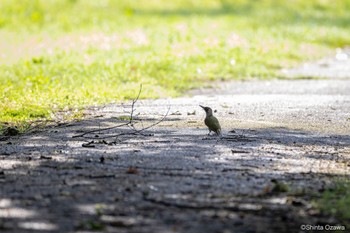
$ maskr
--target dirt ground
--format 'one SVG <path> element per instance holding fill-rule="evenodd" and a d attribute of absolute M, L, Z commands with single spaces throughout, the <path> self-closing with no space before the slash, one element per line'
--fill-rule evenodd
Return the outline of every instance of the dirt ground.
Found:
<path fill-rule="evenodd" d="M 246 81 L 218 84 L 214 88 L 191 91 L 189 96 L 175 99 L 139 100 L 135 106 L 135 128 L 142 129 L 161 119 L 170 106 L 169 115 L 159 124 L 137 134 L 129 127 L 120 127 L 75 137 L 90 130 L 114 126 L 124 122 L 130 111 L 130 103 L 110 105 L 87 109 L 84 120 L 53 125 L 44 129 L 18 136 L 2 137 L 0 143 L 0 232 L 153 232 L 157 233 L 184 232 L 188 233 L 211 232 L 225 233 L 236 232 L 311 232 L 303 229 L 307 226 L 341 224 L 338 220 L 322 213 L 313 207 L 312 200 L 319 197 L 326 188 L 332 187 L 336 178 L 350 178 L 350 79 L 342 76 L 318 80 L 292 80 Z M 199 104 L 212 107 L 223 128 L 223 137 L 209 136 L 203 121 L 205 115 Z"/>

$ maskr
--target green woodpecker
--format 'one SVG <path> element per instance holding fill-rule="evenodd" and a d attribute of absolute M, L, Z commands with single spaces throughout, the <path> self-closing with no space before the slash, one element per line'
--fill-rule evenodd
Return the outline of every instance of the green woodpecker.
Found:
<path fill-rule="evenodd" d="M 206 117 L 204 121 L 205 125 L 208 127 L 209 131 L 208 136 L 213 130 L 217 135 L 221 135 L 221 128 L 220 124 L 218 120 L 214 115 L 213 117 L 213 112 L 211 108 L 210 107 L 206 107 L 199 105 L 202 109 L 203 108 L 206 113 Z"/>

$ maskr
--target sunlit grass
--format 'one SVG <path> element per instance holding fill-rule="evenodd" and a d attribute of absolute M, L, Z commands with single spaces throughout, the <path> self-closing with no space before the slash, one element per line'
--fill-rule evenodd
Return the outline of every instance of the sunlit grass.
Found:
<path fill-rule="evenodd" d="M 350 181 L 346 179 L 341 179 L 336 181 L 334 187 L 325 191 L 320 199 L 315 200 L 315 206 L 324 212 L 337 218 L 340 222 L 342 224 L 348 229 L 350 228 L 350 208 L 349 210 L 350 202 Z"/>
<path fill-rule="evenodd" d="M 268 0 L 257 1 L 249 0 L 181 0 L 177 1 L 143 0 L 134 1 L 118 0 L 79 0 L 2 0 L 0 7 L 0 93 L 0 121 L 19 122 L 41 118 L 50 118 L 52 112 L 66 108 L 75 108 L 127 99 L 135 96 L 140 83 L 144 84 L 141 98 L 153 98 L 179 95 L 184 91 L 204 84 L 208 81 L 256 78 L 260 79 L 280 77 L 279 69 L 293 66 L 303 61 L 317 58 L 331 53 L 337 47 L 342 47 L 350 44 L 349 29 L 349 17 L 346 9 L 350 8 L 350 0 L 309 0 L 278 1 Z"/>

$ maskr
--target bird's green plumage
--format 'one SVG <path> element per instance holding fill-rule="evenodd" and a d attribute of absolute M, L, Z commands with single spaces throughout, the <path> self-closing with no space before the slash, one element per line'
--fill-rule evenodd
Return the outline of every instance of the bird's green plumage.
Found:
<path fill-rule="evenodd" d="M 202 106 L 200 104 L 200 107 L 202 107 L 206 113 L 206 117 L 204 121 L 205 125 L 209 128 L 209 135 L 211 131 L 214 131 L 217 135 L 221 135 L 221 127 L 217 118 L 213 116 L 213 112 L 211 108 Z"/>
<path fill-rule="evenodd" d="M 214 131 L 217 135 L 221 134 L 221 127 L 219 122 L 217 118 L 213 116 L 209 116 L 207 117 L 206 117 L 204 121 L 206 126 L 209 128 L 209 131 Z"/>

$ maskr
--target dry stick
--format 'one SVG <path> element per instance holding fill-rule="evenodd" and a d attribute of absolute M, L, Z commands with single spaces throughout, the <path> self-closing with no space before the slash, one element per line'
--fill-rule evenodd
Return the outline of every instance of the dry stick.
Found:
<path fill-rule="evenodd" d="M 87 134 L 90 134 L 96 132 L 100 132 L 106 130 L 112 129 L 124 126 L 130 124 L 129 122 L 127 123 L 125 123 L 118 125 L 106 128 L 98 129 L 85 132 L 81 134 L 72 136 L 72 138 L 82 137 Z"/>
<path fill-rule="evenodd" d="M 129 122 L 128 127 L 129 125 L 132 129 L 136 130 L 133 123 L 134 106 L 135 104 L 138 100 L 142 90 L 142 84 L 140 84 L 140 87 L 139 92 L 137 96 L 132 102 L 131 109 L 130 118 L 128 124 Z"/>
<path fill-rule="evenodd" d="M 139 92 L 137 96 L 132 102 L 131 111 L 129 123 L 132 123 L 134 110 L 134 106 L 135 104 L 138 100 L 142 90 L 142 84 L 140 84 L 140 87 Z"/>
<path fill-rule="evenodd" d="M 160 124 L 163 120 L 164 121 L 166 117 L 167 117 L 170 110 L 170 106 L 169 106 L 167 111 L 165 115 L 158 121 L 144 128 L 138 130 L 134 128 L 133 127 L 134 132 L 127 132 L 111 135 L 103 137 L 99 137 L 98 139 L 103 139 L 115 137 L 125 135 L 134 135 L 139 134 L 143 131 L 155 126 L 156 125 Z M 97 138 L 85 137 L 87 139 L 95 139 Z"/>
<path fill-rule="evenodd" d="M 169 106 L 165 115 L 158 121 L 152 124 L 151 125 L 141 129 L 142 130 L 136 130 L 137 132 L 141 132 L 154 126 L 159 124 L 160 123 L 165 120 L 165 119 L 168 115 L 170 110 L 170 106 Z"/>
<path fill-rule="evenodd" d="M 118 125 L 110 127 L 88 131 L 78 135 L 74 135 L 73 138 L 82 137 L 88 134 L 95 133 L 95 132 L 99 132 L 116 128 L 129 125 L 135 132 L 139 131 L 134 127 L 133 121 L 135 108 L 134 107 L 135 104 L 139 99 L 142 89 L 142 84 L 140 84 L 140 88 L 137 97 L 132 101 L 130 117 L 129 122 Z M 161 120 L 164 120 L 165 116 L 164 118 Z M 166 116 L 168 114 L 167 112 Z M 158 125 L 160 123 L 159 121 Z M 148 126 L 147 128 L 149 128 Z M 169 113 L 169 110 L 168 111 Z"/>
<path fill-rule="evenodd" d="M 142 85 L 141 83 L 140 88 L 137 97 L 134 99 L 133 99 L 131 107 L 132 108 L 131 111 L 129 122 L 114 126 L 105 128 L 99 129 L 88 131 L 78 135 L 75 135 L 71 138 L 83 137 L 85 135 L 97 132 L 99 132 L 116 128 L 132 124 L 134 110 L 134 106 L 135 104 L 138 100 L 140 96 L 142 89 Z"/>

